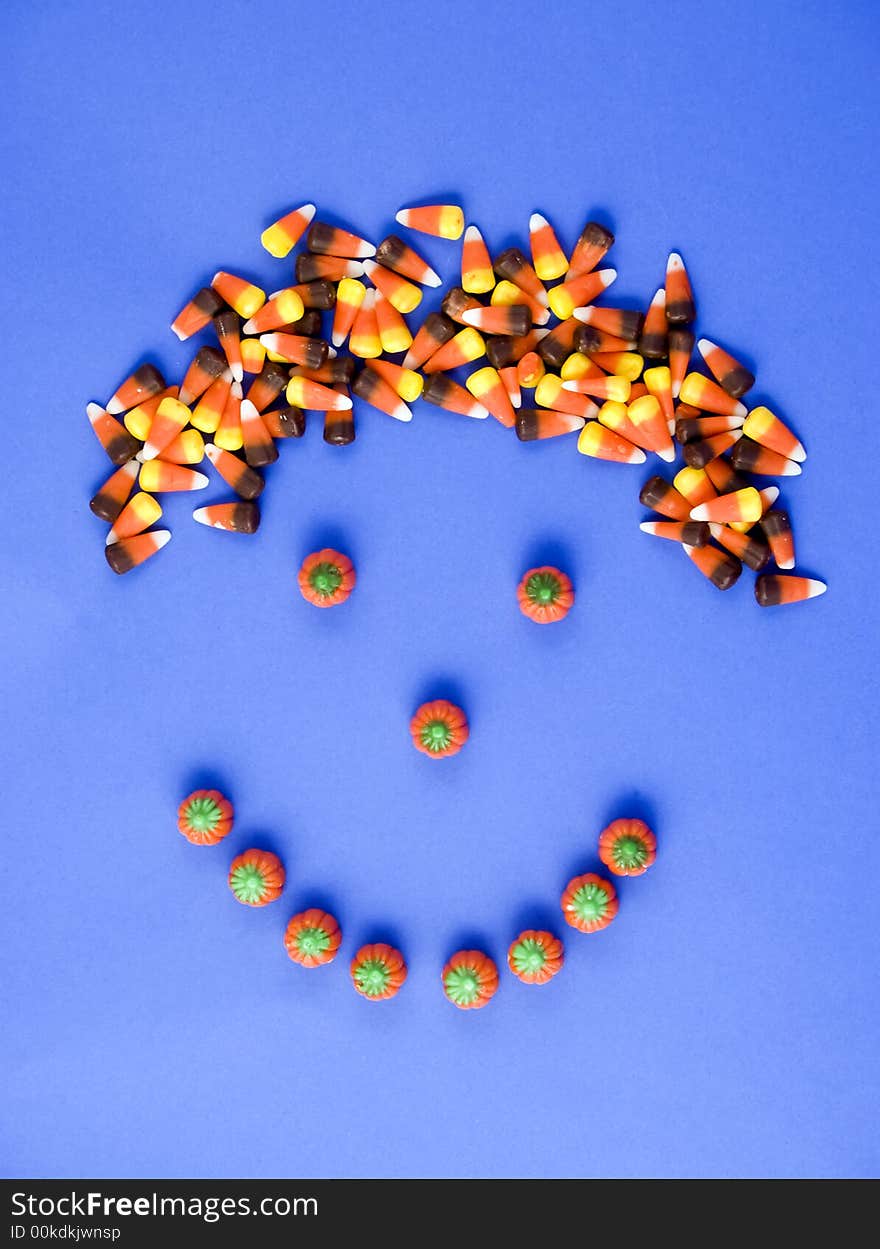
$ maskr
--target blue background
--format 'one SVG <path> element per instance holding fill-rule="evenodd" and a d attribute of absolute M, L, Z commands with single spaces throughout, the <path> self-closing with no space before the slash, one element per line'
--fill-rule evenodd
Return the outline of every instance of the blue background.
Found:
<path fill-rule="evenodd" d="M 9 1175 L 251 1176 L 862 1175 L 877 1173 L 877 605 L 872 516 L 876 501 L 875 215 L 878 18 L 871 3 L 630 4 L 614 13 L 575 4 L 150 3 L 7 8 L 2 21 L 6 400 L 3 648 L 5 881 L 2 1170 Z M 360 406 L 354 447 L 326 447 L 317 420 L 270 473 L 258 538 L 227 537 L 191 523 L 188 510 L 229 491 L 166 498 L 172 545 L 143 570 L 117 580 L 102 560 L 103 527 L 85 506 L 108 469 L 82 413 L 147 357 L 178 377 L 193 353 L 166 328 L 188 295 L 220 265 L 279 288 L 291 271 L 260 249 L 261 228 L 304 199 L 378 241 L 403 203 L 459 197 L 494 248 L 525 238 L 529 212 L 547 212 L 567 247 L 594 212 L 616 228 L 617 303 L 645 305 L 672 246 L 683 251 L 699 303 L 699 327 L 757 366 L 759 395 L 791 421 L 811 453 L 803 477 L 785 485 L 803 571 L 828 577 L 829 595 L 796 610 L 758 611 L 749 572 L 729 595 L 715 593 L 674 546 L 641 536 L 638 488 L 648 473 L 580 458 L 570 440 L 522 446 L 494 422 L 469 422 L 420 404 L 409 427 Z M 506 974 L 489 1010 L 465 1015 L 442 1000 L 438 971 L 452 949 L 477 940 L 499 960 L 521 926 L 559 922 L 558 895 L 571 874 L 594 867 L 596 835 L 611 816 L 643 813 L 657 829 L 661 858 L 648 878 L 622 883 L 619 921 L 596 938 L 569 932 L 565 972 L 543 990 L 524 988 Z M 473 739 L 458 760 L 435 767 L 410 748 L 406 721 L 425 696 L 457 696 L 470 714 Z M 346 608 L 319 614 L 298 598 L 293 577 L 303 554 L 326 542 L 351 552 L 361 580 Z M 288 915 L 314 901 L 335 908 L 346 932 L 341 959 L 316 974 L 292 966 L 280 942 Z M 549 557 L 572 572 L 579 601 L 564 625 L 539 630 L 519 615 L 512 592 L 522 570 Z M 193 849 L 174 831 L 175 805 L 195 783 L 213 779 L 234 796 L 238 823 L 221 848 Z M 258 913 L 236 905 L 224 883 L 230 856 L 254 843 L 279 850 L 290 873 L 284 900 Z M 364 939 L 399 941 L 411 976 L 394 1003 L 370 1006 L 351 991 L 346 962 Z M 458 244 L 417 240 L 447 278 L 458 272 Z"/>

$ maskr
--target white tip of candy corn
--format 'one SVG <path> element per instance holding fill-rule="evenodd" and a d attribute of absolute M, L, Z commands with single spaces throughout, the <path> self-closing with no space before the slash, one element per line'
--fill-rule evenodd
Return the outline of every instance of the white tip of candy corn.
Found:
<path fill-rule="evenodd" d="M 827 588 L 826 584 L 816 579 L 805 579 L 808 587 L 808 592 L 807 597 L 811 598 L 820 596 L 826 592 Z"/>
<path fill-rule="evenodd" d="M 801 465 L 795 461 L 789 460 L 781 471 L 779 475 L 786 476 L 794 476 L 801 475 L 802 471 Z"/>
<path fill-rule="evenodd" d="M 259 411 L 249 399 L 246 398 L 242 400 L 240 411 L 240 417 L 242 421 L 249 421 L 259 417 Z"/>
<path fill-rule="evenodd" d="M 656 454 L 663 460 L 668 463 L 674 462 L 676 455 L 676 449 L 674 445 L 669 444 L 656 452 Z"/>
<path fill-rule="evenodd" d="M 598 271 L 597 275 L 602 279 L 603 284 L 606 288 L 612 284 L 616 279 L 618 275 L 618 271 L 612 267 L 610 267 Z"/>
<path fill-rule="evenodd" d="M 705 359 L 707 354 L 717 348 L 717 344 L 714 343 L 706 338 L 700 338 L 697 343 L 698 349 Z"/>
<path fill-rule="evenodd" d="M 222 453 L 221 449 L 212 443 L 205 443 L 205 454 L 212 464 L 216 464 Z"/>
<path fill-rule="evenodd" d="M 549 225 L 548 220 L 541 214 L 537 212 L 533 212 L 529 219 L 529 229 L 530 233 L 535 233 L 541 229 Z"/>
<path fill-rule="evenodd" d="M 670 252 L 667 262 L 666 271 L 667 274 L 682 270 L 684 266 L 681 256 L 676 252 Z"/>
<path fill-rule="evenodd" d="M 241 383 L 244 375 L 242 363 L 238 362 L 229 366 L 233 377 L 236 382 Z"/>
<path fill-rule="evenodd" d="M 769 509 L 774 504 L 778 497 L 780 492 L 778 487 L 771 486 L 764 489 L 759 492 L 764 503 L 765 509 Z"/>
<path fill-rule="evenodd" d="M 642 532 L 653 535 L 656 533 L 656 526 L 658 522 L 653 522 L 649 521 L 640 523 L 639 527 Z"/>
<path fill-rule="evenodd" d="M 99 419 L 110 410 L 104 408 L 99 404 L 95 402 L 88 402 L 86 410 L 90 423 L 94 426 Z"/>
<path fill-rule="evenodd" d="M 803 446 L 800 442 L 797 442 L 795 448 L 790 452 L 790 456 L 789 458 L 796 462 L 803 463 L 806 459 L 806 452 Z"/>

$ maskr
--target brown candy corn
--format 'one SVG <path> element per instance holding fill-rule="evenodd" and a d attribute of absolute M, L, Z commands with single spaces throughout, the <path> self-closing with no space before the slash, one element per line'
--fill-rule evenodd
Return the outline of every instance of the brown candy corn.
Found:
<path fill-rule="evenodd" d="M 766 565 L 770 557 L 770 550 L 767 544 L 746 533 L 740 532 L 724 524 L 714 523 L 709 526 L 713 539 L 754 571 L 758 571 Z"/>
<path fill-rule="evenodd" d="M 671 252 L 668 258 L 666 270 L 666 317 L 670 324 L 690 324 L 694 320 L 696 313 L 690 281 L 681 256 L 675 252 Z"/>
<path fill-rule="evenodd" d="M 795 556 L 794 537 L 788 513 L 783 509 L 773 508 L 765 513 L 760 521 L 760 527 L 766 536 L 774 560 L 779 568 L 788 571 L 795 567 Z"/>
<path fill-rule="evenodd" d="M 241 500 L 237 501 L 210 505 L 193 510 L 193 519 L 198 523 L 220 530 L 248 534 L 254 534 L 259 527 L 260 513 L 258 505 L 253 502 Z"/>
<path fill-rule="evenodd" d="M 107 562 L 115 573 L 122 575 L 143 563 L 164 547 L 171 538 L 171 533 L 167 530 L 155 530 L 124 539 L 104 547 Z"/>
<path fill-rule="evenodd" d="M 115 471 L 104 483 L 90 501 L 90 510 L 99 518 L 113 525 L 125 505 L 133 488 L 139 469 L 138 461 L 132 458 Z"/>
<path fill-rule="evenodd" d="M 692 504 L 670 483 L 660 476 L 654 476 L 647 481 L 640 491 L 639 500 L 646 507 L 674 520 L 688 521 Z"/>
<path fill-rule="evenodd" d="M 640 523 L 640 530 L 651 535 L 695 547 L 701 547 L 707 545 L 711 537 L 710 528 L 708 524 L 702 522 L 690 521 L 685 522 L 677 521 L 659 522 L 649 521 Z"/>
<path fill-rule="evenodd" d="M 615 235 L 596 222 L 590 221 L 585 226 L 574 247 L 570 258 L 568 276 L 573 277 L 592 271 L 605 256 L 615 240 Z"/>
<path fill-rule="evenodd" d="M 799 576 L 764 574 L 755 582 L 755 597 L 759 606 L 764 607 L 790 604 L 807 600 L 825 594 L 828 585 L 819 580 Z"/>
<path fill-rule="evenodd" d="M 521 409 L 516 413 L 515 428 L 517 438 L 521 441 L 541 440 L 580 431 L 585 425 L 584 417 L 565 412 L 545 409 Z"/>
<path fill-rule="evenodd" d="M 741 575 L 742 567 L 741 561 L 731 554 L 711 546 L 698 547 L 684 546 L 683 548 L 692 561 L 709 581 L 721 591 L 730 589 Z"/>
<path fill-rule="evenodd" d="M 140 442 L 128 432 L 123 425 L 97 403 L 88 403 L 87 413 L 92 429 L 112 463 L 120 467 L 140 451 Z"/>
<path fill-rule="evenodd" d="M 205 454 L 224 481 L 244 500 L 254 500 L 260 495 L 264 487 L 264 481 L 261 475 L 235 455 L 212 444 L 206 444 Z"/>
<path fill-rule="evenodd" d="M 310 252 L 352 259 L 365 259 L 375 255 L 376 249 L 371 243 L 350 232 L 314 219 L 309 229 L 306 239 L 306 247 Z"/>
<path fill-rule="evenodd" d="M 403 361 L 404 368 L 415 369 L 421 367 L 437 350 L 454 337 L 457 331 L 456 324 L 452 319 L 443 313 L 430 313 L 419 329 Z"/>
<path fill-rule="evenodd" d="M 782 476 L 790 476 L 801 475 L 801 465 L 744 437 L 736 445 L 731 453 L 731 463 L 738 471 L 751 473 L 755 475 Z"/>
<path fill-rule="evenodd" d="M 697 346 L 709 370 L 724 390 L 734 398 L 738 399 L 753 387 L 755 380 L 754 375 L 732 356 L 706 337 L 698 340 Z"/>

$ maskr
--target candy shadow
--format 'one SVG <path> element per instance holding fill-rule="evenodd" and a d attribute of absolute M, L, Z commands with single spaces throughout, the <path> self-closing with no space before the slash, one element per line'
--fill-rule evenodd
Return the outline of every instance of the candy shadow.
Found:
<path fill-rule="evenodd" d="M 289 877 L 291 869 L 290 864 L 291 856 L 289 844 L 285 839 L 280 839 L 274 834 L 260 829 L 255 830 L 235 830 L 236 838 L 241 846 L 237 853 L 242 853 L 249 849 L 256 849 L 270 852 L 276 855 L 281 861 Z"/>
<path fill-rule="evenodd" d="M 413 711 L 424 703 L 441 699 L 445 699 L 464 710 L 471 728 L 474 721 L 472 700 L 470 695 L 459 681 L 445 673 L 438 673 L 426 678 L 417 688 L 414 695 Z"/>
<path fill-rule="evenodd" d="M 381 922 L 371 922 L 361 930 L 354 942 L 356 950 L 364 945 L 382 943 L 387 944 L 401 951 L 406 959 L 406 947 L 400 930 L 394 923 L 386 923 Z"/>
<path fill-rule="evenodd" d="M 230 796 L 232 788 L 227 778 L 209 767 L 198 766 L 183 774 L 181 781 L 181 792 L 187 794 L 203 789 L 212 789 L 217 790 L 232 801 L 234 806 L 234 801 Z"/>
<path fill-rule="evenodd" d="M 335 521 L 327 521 L 319 520 L 310 524 L 309 528 L 305 531 L 301 539 L 302 558 L 310 552 L 331 548 L 349 556 L 356 565 L 357 561 L 357 550 L 349 532 Z"/>
<path fill-rule="evenodd" d="M 654 802 L 639 789 L 633 788 L 622 791 L 605 809 L 601 817 L 602 823 L 596 835 L 614 820 L 620 818 L 637 818 L 643 820 L 657 834 L 657 810 Z"/>
<path fill-rule="evenodd" d="M 498 961 L 495 952 L 495 941 L 484 932 L 473 928 L 458 929 L 445 945 L 444 964 L 454 953 L 460 950 L 476 950 L 481 951 Z"/>
<path fill-rule="evenodd" d="M 341 927 L 340 915 L 343 908 L 339 896 L 322 887 L 313 888 L 298 882 L 296 892 L 292 893 L 288 901 L 292 909 L 291 913 L 295 914 L 310 909 L 316 909 L 324 911 L 332 915 L 339 921 Z"/>
<path fill-rule="evenodd" d="M 558 936 L 566 925 L 559 906 L 550 906 L 545 899 L 526 903 L 519 907 L 513 916 L 514 937 L 524 930 L 550 931 Z"/>
<path fill-rule="evenodd" d="M 543 534 L 533 539 L 524 552 L 524 560 L 523 571 L 530 568 L 545 566 L 553 566 L 571 575 L 571 570 L 576 567 L 577 559 L 572 546 L 564 539 L 552 534 Z"/>

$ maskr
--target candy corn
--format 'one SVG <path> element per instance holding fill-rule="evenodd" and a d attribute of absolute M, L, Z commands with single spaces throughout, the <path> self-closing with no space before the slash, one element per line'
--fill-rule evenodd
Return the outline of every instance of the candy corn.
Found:
<path fill-rule="evenodd" d="M 742 438 L 731 453 L 731 462 L 738 471 L 751 473 L 755 475 L 784 476 L 800 475 L 802 471 L 800 464 L 747 438 Z"/>
<path fill-rule="evenodd" d="M 277 363 L 269 361 L 265 364 L 260 373 L 249 386 L 247 397 L 260 413 L 271 404 L 285 388 L 288 380 L 288 372 Z"/>
<path fill-rule="evenodd" d="M 356 314 L 349 338 L 349 349 L 352 354 L 363 359 L 381 356 L 382 349 L 375 309 L 376 293 L 375 289 L 369 289 L 366 293 L 359 309 Z"/>
<path fill-rule="evenodd" d="M 376 248 L 371 243 L 350 232 L 319 221 L 313 221 L 308 232 L 306 243 L 308 250 L 315 253 L 332 255 L 338 257 L 363 260 L 375 256 Z"/>
<path fill-rule="evenodd" d="M 381 293 L 377 291 L 375 303 L 376 320 L 382 351 L 389 354 L 398 354 L 408 350 L 413 340 L 407 324 L 402 315 Z"/>
<path fill-rule="evenodd" d="M 764 574 L 755 582 L 755 597 L 759 606 L 764 607 L 790 604 L 807 600 L 825 594 L 828 585 L 819 580 L 799 576 L 771 574 Z"/>
<path fill-rule="evenodd" d="M 688 515 L 690 515 L 690 509 L 716 497 L 717 492 L 707 473 L 702 469 L 688 466 L 678 471 L 673 480 L 674 487 L 689 503 Z"/>
<path fill-rule="evenodd" d="M 239 501 L 211 505 L 193 510 L 193 519 L 198 523 L 224 531 L 251 534 L 255 533 L 259 526 L 260 516 L 259 507 L 255 502 Z"/>
<path fill-rule="evenodd" d="M 695 547 L 701 547 L 707 545 L 711 537 L 709 524 L 692 521 L 683 522 L 679 521 L 657 522 L 649 521 L 640 523 L 640 531 L 661 538 L 674 541 Z"/>
<path fill-rule="evenodd" d="M 355 418 L 353 408 L 346 409 L 329 410 L 325 412 L 323 436 L 324 441 L 330 445 L 341 446 L 350 445 L 356 438 Z"/>
<path fill-rule="evenodd" d="M 691 505 L 690 501 L 671 484 L 660 476 L 654 476 L 647 481 L 640 491 L 639 499 L 642 505 L 671 519 L 685 521 L 689 520 Z"/>
<path fill-rule="evenodd" d="M 670 370 L 665 366 L 655 366 L 645 370 L 643 380 L 649 394 L 653 395 L 659 402 L 670 435 L 675 431 L 675 408 L 672 394 Z"/>
<path fill-rule="evenodd" d="M 713 539 L 755 572 L 766 566 L 770 556 L 770 550 L 766 543 L 762 542 L 746 533 L 740 532 L 730 526 L 714 523 L 709 526 Z"/>
<path fill-rule="evenodd" d="M 139 462 L 132 458 L 115 471 L 104 483 L 90 501 L 90 509 L 98 518 L 112 524 L 120 514 L 133 488 L 139 469 Z"/>
<path fill-rule="evenodd" d="M 731 463 L 724 455 L 709 462 L 705 468 L 705 472 L 717 492 L 721 494 L 731 493 L 746 488 L 750 483 L 735 471 Z M 735 418 L 703 418 L 707 420 L 714 420 L 733 419 Z M 723 430 L 714 430 L 710 433 L 723 432 Z M 679 405 L 680 411 L 683 405 Z"/>
<path fill-rule="evenodd" d="M 733 357 L 712 341 L 702 337 L 698 342 L 697 346 L 709 370 L 724 390 L 737 400 L 755 384 L 754 375 Z"/>
<path fill-rule="evenodd" d="M 654 452 L 667 462 L 672 462 L 675 458 L 675 451 L 664 414 L 657 398 L 651 394 L 646 394 L 629 403 L 628 414 L 630 420 L 638 431 L 639 445 Z"/>
<path fill-rule="evenodd" d="M 461 208 L 455 205 L 432 205 L 406 208 L 397 212 L 395 220 L 401 225 L 420 232 L 450 240 L 458 239 L 464 231 L 464 216 Z"/>
<path fill-rule="evenodd" d="M 795 565 L 795 555 L 794 538 L 789 516 L 785 510 L 773 508 L 762 516 L 760 526 L 767 539 L 774 561 L 781 570 L 792 570 Z"/>
<path fill-rule="evenodd" d="M 535 401 L 538 406 L 570 414 L 585 419 L 592 419 L 596 414 L 599 408 L 589 397 L 566 390 L 561 380 L 557 375 L 545 373 L 535 388 Z"/>
<path fill-rule="evenodd" d="M 283 216 L 264 230 L 261 235 L 261 244 L 271 255 L 279 259 L 287 256 L 308 228 L 313 219 L 316 210 L 314 204 L 306 203 Z"/>
<path fill-rule="evenodd" d="M 205 446 L 205 454 L 223 479 L 242 499 L 253 500 L 259 497 L 264 487 L 264 481 L 260 474 L 236 456 L 212 444 Z"/>
<path fill-rule="evenodd" d="M 201 432 L 192 428 L 187 428 L 177 435 L 162 451 L 158 458 L 167 462 L 190 465 L 198 464 L 203 460 L 205 444 Z M 143 461 L 143 453 L 138 457 Z"/>
<path fill-rule="evenodd" d="M 560 246 L 553 228 L 542 214 L 536 212 L 531 215 L 529 223 L 530 247 L 534 269 L 539 279 L 543 282 L 554 281 L 567 273 L 569 266 L 568 261 Z"/>
<path fill-rule="evenodd" d="M 624 378 L 632 383 L 636 382 L 642 372 L 644 365 L 644 359 L 639 353 L 627 351 L 608 351 L 604 352 L 591 352 L 588 358 L 603 370 Z"/>
<path fill-rule="evenodd" d="M 675 435 L 678 442 L 683 444 L 710 438 L 714 435 L 740 429 L 743 417 L 712 416 L 707 417 L 684 415 L 682 413 L 698 413 L 698 409 L 691 408 L 687 405 L 679 404 L 675 422 Z"/>
<path fill-rule="evenodd" d="M 521 441 L 542 440 L 584 430 L 585 422 L 584 417 L 571 414 L 566 412 L 543 409 L 521 409 L 516 413 L 515 428 L 517 438 Z"/>
<path fill-rule="evenodd" d="M 660 287 L 654 295 L 644 320 L 638 342 L 638 350 L 645 358 L 657 359 L 667 356 L 667 339 L 668 325 L 666 315 L 666 292 L 664 287 Z"/>
<path fill-rule="evenodd" d="M 237 382 L 243 381 L 243 368 L 240 349 L 240 326 L 239 317 L 233 309 L 225 309 L 214 317 L 213 322 L 215 331 L 231 372 L 233 379 Z"/>
<path fill-rule="evenodd" d="M 466 380 L 465 385 L 472 395 L 505 427 L 512 428 L 515 422 L 515 412 L 501 378 L 495 368 L 487 366 L 472 373 Z"/>
<path fill-rule="evenodd" d="M 426 375 L 447 371 L 474 361 L 485 355 L 485 340 L 473 327 L 465 327 L 435 352 L 422 366 L 422 370 Z"/>
<path fill-rule="evenodd" d="M 724 591 L 732 587 L 741 575 L 742 567 L 741 561 L 731 554 L 711 546 L 695 547 L 683 545 L 684 551 L 708 580 L 720 590 Z"/>
<path fill-rule="evenodd" d="M 92 402 L 87 405 L 87 414 L 93 430 L 111 462 L 118 466 L 124 464 L 134 456 L 140 449 L 139 441 L 126 430 L 124 426 L 97 403 Z"/>
<path fill-rule="evenodd" d="M 336 292 L 334 284 L 324 279 L 317 279 L 307 283 L 299 283 L 289 289 L 296 292 L 300 297 L 306 309 L 327 310 L 335 306 Z"/>
<path fill-rule="evenodd" d="M 197 333 L 210 323 L 215 314 L 223 308 L 224 302 L 220 295 L 210 287 L 203 287 L 184 307 L 177 315 L 171 324 L 171 328 L 180 341 L 184 341 Z"/>
<path fill-rule="evenodd" d="M 301 295 L 295 287 L 289 287 L 274 294 L 242 327 L 242 333 L 260 335 L 266 332 L 279 329 L 298 321 L 304 314 L 305 309 Z"/>
<path fill-rule="evenodd" d="M 148 533 L 144 533 L 124 539 L 105 547 L 105 557 L 112 570 L 117 574 L 122 575 L 143 563 L 164 547 L 171 538 L 171 533 L 167 530 L 154 530 Z"/>
<path fill-rule="evenodd" d="M 423 259 L 417 252 L 396 235 L 389 235 L 381 242 L 376 250 L 376 261 L 386 268 L 424 286 L 437 287 L 441 285 L 442 279 Z"/>
<path fill-rule="evenodd" d="M 279 409 L 271 409 L 261 413 L 264 424 L 273 438 L 300 438 L 305 434 L 306 421 L 305 414 L 299 407 L 292 405 Z"/>
<path fill-rule="evenodd" d="M 466 310 L 462 314 L 462 320 L 468 325 L 476 328 L 488 335 L 522 337 L 530 330 L 531 320 L 528 308 L 522 305 L 510 305 Z"/>
<path fill-rule="evenodd" d="M 607 428 L 620 437 L 637 446 L 641 446 L 639 431 L 629 418 L 627 407 L 625 403 L 608 399 L 599 409 L 596 419 Z"/>
<path fill-rule="evenodd" d="M 577 448 L 580 453 L 595 458 L 622 463 L 635 464 L 644 463 L 646 458 L 644 450 L 630 443 L 597 421 L 591 421 L 584 426 L 578 439 Z"/>
<path fill-rule="evenodd" d="M 353 394 L 399 421 L 408 422 L 412 420 L 412 412 L 388 382 L 381 376 L 369 368 L 364 368 L 355 380 L 352 386 Z"/>
<path fill-rule="evenodd" d="M 420 397 L 423 389 L 424 381 L 423 377 L 418 373 L 394 362 L 381 359 L 367 360 L 367 367 L 378 374 L 390 385 L 397 395 L 407 403 L 413 402 Z"/>
<path fill-rule="evenodd" d="M 511 405 L 515 409 L 519 409 L 521 405 L 521 392 L 517 366 L 507 366 L 498 369 L 499 377 L 504 387 Z"/>
<path fill-rule="evenodd" d="M 262 289 L 240 277 L 220 270 L 215 274 L 211 284 L 213 288 L 244 321 L 253 316 L 266 300 L 266 294 Z"/>
<path fill-rule="evenodd" d="M 444 313 L 430 313 L 417 333 L 403 361 L 404 367 L 411 369 L 419 368 L 442 346 L 455 336 L 456 332 L 456 324 Z"/>
<path fill-rule="evenodd" d="M 240 420 L 243 446 L 247 463 L 253 468 L 262 467 L 277 460 L 278 452 L 273 440 L 262 420 L 259 412 L 250 400 L 244 398 L 240 407 Z"/>
<path fill-rule="evenodd" d="M 552 288 L 548 295 L 548 303 L 554 314 L 562 320 L 572 316 L 576 309 L 582 313 L 585 306 L 590 304 L 603 293 L 605 289 L 613 283 L 617 276 L 617 271 L 611 267 L 573 277 L 569 276 L 564 284 Z"/>
<path fill-rule="evenodd" d="M 680 327 L 670 327 L 668 335 L 668 355 L 673 397 L 678 399 L 683 381 L 688 372 L 694 344 L 694 336 L 689 329 Z"/>
<path fill-rule="evenodd" d="M 153 395 L 157 394 L 166 388 L 166 383 L 159 370 L 149 363 L 141 366 L 124 381 L 106 404 L 106 412 L 113 416 L 120 414 L 136 406 Z"/>
<path fill-rule="evenodd" d="M 191 417 L 190 409 L 177 399 L 170 396 L 162 400 L 151 423 L 148 439 L 145 443 L 142 454 L 142 460 L 155 459 L 177 436 L 189 422 Z"/>
<path fill-rule="evenodd" d="M 548 306 L 548 293 L 531 264 L 520 249 L 512 247 L 502 252 L 494 261 L 494 268 L 499 277 L 505 278 L 533 297 L 542 306 Z"/>
<path fill-rule="evenodd" d="M 717 496 L 692 508 L 690 515 L 693 520 L 728 524 L 732 522 L 745 522 L 754 523 L 763 515 L 763 503 L 757 490 L 752 486 L 732 493 Z"/>
<path fill-rule="evenodd" d="M 302 377 L 292 377 L 286 387 L 286 396 L 288 403 L 310 410 L 333 411 L 344 411 L 352 408 L 352 402 L 350 397 L 331 388 Z"/>
<path fill-rule="evenodd" d="M 444 297 L 441 304 L 441 311 L 447 316 L 460 324 L 466 324 L 462 319 L 462 313 L 468 310 L 484 307 L 480 302 L 457 287 L 453 287 Z"/>
<path fill-rule="evenodd" d="M 741 402 L 733 398 L 716 383 L 698 373 L 692 372 L 685 377 L 680 389 L 680 398 L 682 402 L 704 411 L 720 415 L 745 417 L 748 411 Z"/>
<path fill-rule="evenodd" d="M 683 455 L 688 465 L 695 468 L 704 468 L 713 459 L 727 451 L 733 446 L 741 436 L 741 431 L 737 430 L 716 434 L 708 438 L 685 444 L 683 448 Z"/>
<path fill-rule="evenodd" d="M 181 402 L 189 405 L 201 396 L 216 379 L 222 375 L 227 366 L 226 360 L 216 348 L 208 346 L 199 350 L 188 368 L 180 387 L 179 396 Z"/>
<path fill-rule="evenodd" d="M 133 496 L 114 523 L 106 538 L 106 545 L 141 533 L 158 520 L 162 514 L 162 507 L 151 495 L 141 491 Z"/>
<path fill-rule="evenodd" d="M 800 463 L 806 460 L 806 453 L 801 443 L 781 420 L 766 407 L 759 406 L 749 412 L 743 425 L 743 434 L 754 441 L 790 460 Z"/>
<path fill-rule="evenodd" d="M 675 252 L 670 252 L 666 268 L 666 316 L 669 324 L 690 324 L 694 319 L 696 314 L 690 282 L 681 256 Z"/>
<path fill-rule="evenodd" d="M 532 351 L 523 356 L 517 364 L 517 376 L 520 387 L 528 389 L 534 389 L 546 372 L 544 362 L 536 352 Z"/>
<path fill-rule="evenodd" d="M 141 490 L 151 494 L 171 492 L 192 491 L 205 488 L 209 483 L 208 477 L 201 472 L 182 466 L 168 463 L 158 460 L 150 460 L 141 465 L 139 476 L 139 485 Z"/>
<path fill-rule="evenodd" d="M 364 272 L 364 262 L 334 256 L 309 253 L 304 253 L 297 257 L 294 271 L 297 284 L 306 284 L 318 279 L 326 279 L 332 282 L 337 282 L 345 277 L 359 278 Z"/>
<path fill-rule="evenodd" d="M 279 332 L 261 334 L 260 340 L 269 352 L 289 363 L 300 365 L 310 369 L 319 369 L 327 358 L 328 344 L 323 340 L 298 336 Z"/>
<path fill-rule="evenodd" d="M 426 381 L 422 397 L 428 402 L 443 409 L 478 419 L 486 419 L 489 414 L 488 409 L 465 389 L 443 374 L 434 374 Z"/>
<path fill-rule="evenodd" d="M 367 259 L 364 263 L 364 272 L 376 288 L 401 314 L 412 312 L 422 300 L 422 292 L 419 287 L 399 274 Z"/>
<path fill-rule="evenodd" d="M 162 401 L 167 397 L 177 398 L 179 394 L 178 387 L 169 387 L 139 404 L 124 414 L 123 424 L 131 435 L 142 442 L 147 440 L 154 417 Z M 224 370 L 226 366 L 224 360 L 223 364 Z"/>
<path fill-rule="evenodd" d="M 491 337 L 487 339 L 486 348 L 486 353 L 490 363 L 499 370 L 504 367 L 515 364 L 526 354 L 531 350 L 535 350 L 544 339 L 546 332 L 532 329 L 528 334 L 520 337 Z"/>
<path fill-rule="evenodd" d="M 544 325 L 549 321 L 550 313 L 549 309 L 541 304 L 531 295 L 506 279 L 500 279 L 491 293 L 490 304 L 492 308 L 522 307 L 529 312 L 530 321 L 536 325 Z"/>
<path fill-rule="evenodd" d="M 215 444 L 228 451 L 235 451 L 241 448 L 243 444 L 243 438 L 240 419 L 240 409 L 242 401 L 242 388 L 238 382 L 233 382 L 230 387 L 226 399 L 214 437 Z"/>
<path fill-rule="evenodd" d="M 643 316 L 640 312 L 622 309 L 589 306 L 578 310 L 578 319 L 600 330 L 625 340 L 635 342 L 639 337 L 644 320 Z"/>
<path fill-rule="evenodd" d="M 331 337 L 334 348 L 342 346 L 349 334 L 366 293 L 366 288 L 363 283 L 355 279 L 346 278 L 339 282 Z"/>
<path fill-rule="evenodd" d="M 226 367 L 224 373 L 211 384 L 199 400 L 191 416 L 191 424 L 202 432 L 213 434 L 218 427 L 229 395 L 232 382 L 232 375 Z"/>
<path fill-rule="evenodd" d="M 614 242 L 614 235 L 598 223 L 590 221 L 586 224 L 574 247 L 570 259 L 568 276 L 572 278 L 593 270 L 603 258 Z"/>
<path fill-rule="evenodd" d="M 568 357 L 575 349 L 574 343 L 576 334 L 580 332 L 583 327 L 577 319 L 571 317 L 555 327 L 541 339 L 537 347 L 538 353 L 545 362 L 548 368 L 560 368 Z"/>
<path fill-rule="evenodd" d="M 478 294 L 490 292 L 495 285 L 495 274 L 488 251 L 479 229 L 474 225 L 469 225 L 465 231 L 462 252 L 461 273 L 462 279 L 461 286 L 464 291 L 471 294 Z"/>
<path fill-rule="evenodd" d="M 343 383 L 347 384 L 351 382 L 355 369 L 355 361 L 351 356 L 329 358 L 317 368 L 310 368 L 299 364 L 289 370 L 289 376 L 303 376 L 315 381 L 327 384 Z"/>

